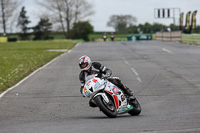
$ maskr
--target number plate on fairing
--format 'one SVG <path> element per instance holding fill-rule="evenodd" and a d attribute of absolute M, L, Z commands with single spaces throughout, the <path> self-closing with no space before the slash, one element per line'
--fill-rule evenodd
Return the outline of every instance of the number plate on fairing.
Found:
<path fill-rule="evenodd" d="M 128 106 L 130 107 L 124 106 L 126 107 L 121 107 L 118 109 L 118 113 L 120 113 L 128 111 L 133 109 L 133 106 Z"/>

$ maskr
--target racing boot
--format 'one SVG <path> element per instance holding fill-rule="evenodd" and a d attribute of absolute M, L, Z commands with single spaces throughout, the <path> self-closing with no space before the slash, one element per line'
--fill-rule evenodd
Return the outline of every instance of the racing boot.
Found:
<path fill-rule="evenodd" d="M 133 102 L 134 102 L 136 98 L 133 96 L 133 92 L 127 87 L 125 86 L 124 85 L 122 91 L 123 89 L 124 93 L 128 96 L 128 101 Z"/>
<path fill-rule="evenodd" d="M 121 80 L 117 77 L 113 77 L 109 79 L 109 81 L 119 87 L 125 94 L 126 96 L 127 94 L 128 100 L 129 101 L 135 101 L 135 97 L 133 96 L 133 92 L 121 82 Z"/>

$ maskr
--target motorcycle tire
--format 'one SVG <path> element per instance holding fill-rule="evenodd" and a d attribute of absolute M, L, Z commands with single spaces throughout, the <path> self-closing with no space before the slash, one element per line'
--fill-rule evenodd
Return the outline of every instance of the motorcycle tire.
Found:
<path fill-rule="evenodd" d="M 141 112 L 141 107 L 137 99 L 135 99 L 134 103 L 130 103 L 133 107 L 133 109 L 128 112 L 130 115 L 135 116 L 139 115 Z"/>
<path fill-rule="evenodd" d="M 102 97 L 103 96 L 98 95 L 100 96 L 96 96 L 94 99 L 94 101 L 95 101 L 97 105 L 104 114 L 110 118 L 114 118 L 117 117 L 117 110 L 114 103 L 113 104 L 112 100 L 110 100 L 110 104 L 109 105 L 105 102 L 104 101 Z"/>

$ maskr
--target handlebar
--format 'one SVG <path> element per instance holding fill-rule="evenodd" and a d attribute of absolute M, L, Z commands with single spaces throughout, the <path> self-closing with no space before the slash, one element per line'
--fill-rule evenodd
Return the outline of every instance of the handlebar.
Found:
<path fill-rule="evenodd" d="M 102 79 L 105 79 L 107 80 L 112 77 L 105 75 L 104 76 L 103 74 Z"/>

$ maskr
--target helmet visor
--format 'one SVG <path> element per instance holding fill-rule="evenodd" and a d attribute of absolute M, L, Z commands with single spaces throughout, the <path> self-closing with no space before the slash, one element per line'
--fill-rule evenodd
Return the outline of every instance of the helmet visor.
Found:
<path fill-rule="evenodd" d="M 82 63 L 81 66 L 81 68 L 86 68 L 87 67 L 87 63 Z"/>
<path fill-rule="evenodd" d="M 82 63 L 79 65 L 81 69 L 83 69 L 87 67 L 88 67 L 88 63 Z"/>

